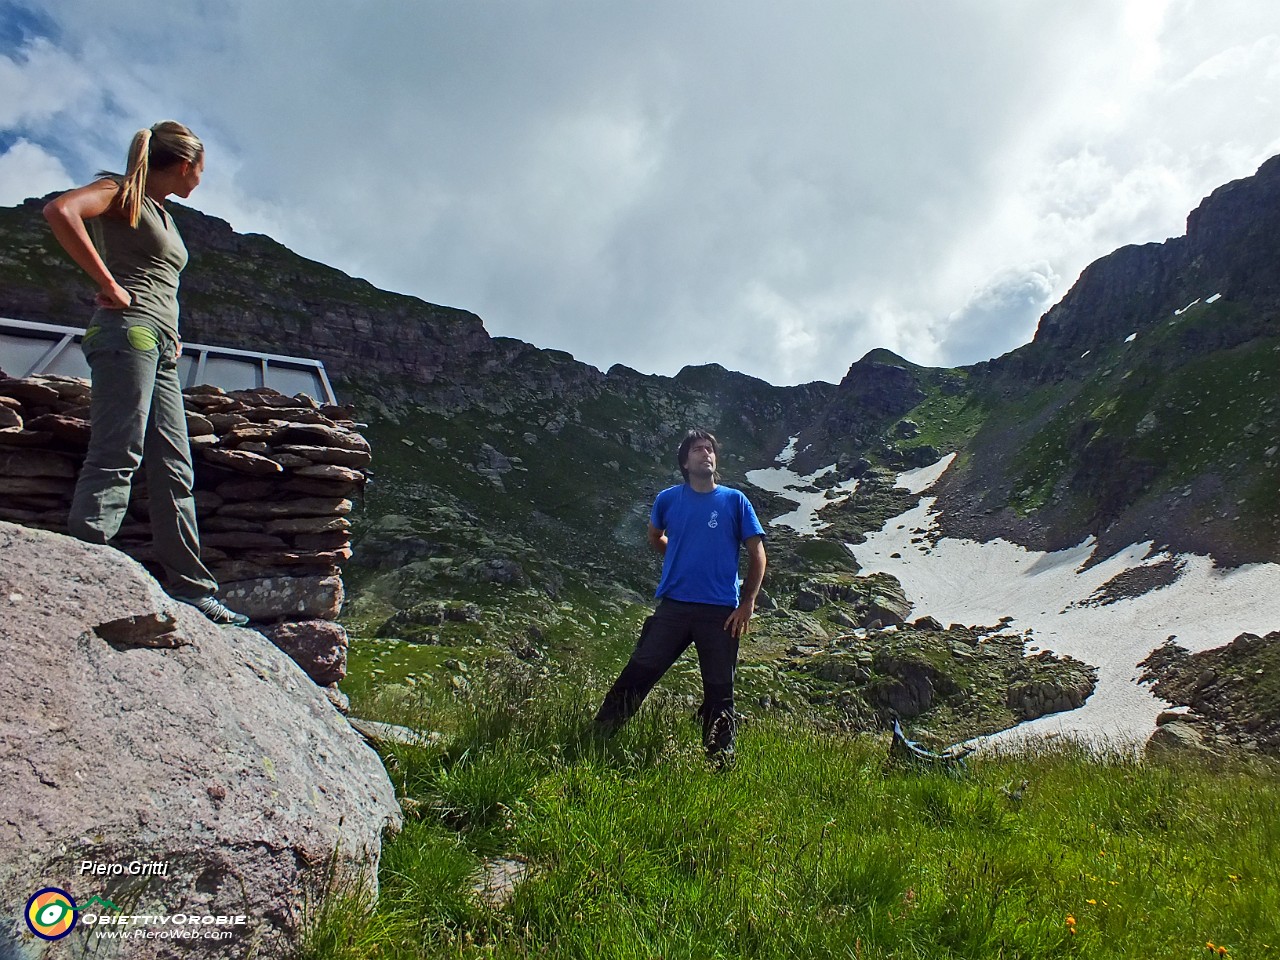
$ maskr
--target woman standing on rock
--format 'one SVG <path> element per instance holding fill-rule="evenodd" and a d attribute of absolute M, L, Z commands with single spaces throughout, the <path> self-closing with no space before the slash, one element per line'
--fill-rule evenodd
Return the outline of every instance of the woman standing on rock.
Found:
<path fill-rule="evenodd" d="M 201 560 L 193 497 L 193 469 L 177 363 L 180 353 L 178 293 L 179 275 L 187 262 L 187 250 L 163 201 L 170 195 L 187 198 L 202 180 L 204 145 L 188 128 L 170 120 L 139 131 L 131 141 L 126 174 L 101 173 L 96 181 L 64 193 L 46 205 L 43 211 L 59 243 L 98 286 L 95 313 L 81 343 L 92 371 L 91 438 L 88 453 L 77 482 L 69 519 L 70 533 L 91 543 L 105 543 L 117 534 L 127 511 L 133 476 L 145 458 L 154 548 L 167 574 L 171 595 L 193 605 L 214 623 L 244 625 L 249 618 L 229 610 L 216 599 L 217 583 Z"/>

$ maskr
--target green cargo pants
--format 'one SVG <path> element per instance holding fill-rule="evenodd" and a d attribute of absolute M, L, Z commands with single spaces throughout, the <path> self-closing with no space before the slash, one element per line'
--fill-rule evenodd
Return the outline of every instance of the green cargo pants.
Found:
<path fill-rule="evenodd" d="M 113 326 L 105 324 L 88 328 L 81 344 L 92 371 L 91 438 L 87 457 L 77 481 L 69 519 L 70 533 L 83 541 L 103 544 L 116 535 L 125 519 L 134 472 L 145 462 L 154 550 L 167 575 L 169 592 L 180 599 L 198 599 L 215 593 L 218 585 L 201 560 L 193 491 L 194 475 L 176 359 L 177 346 L 171 339 L 144 326 Z"/>

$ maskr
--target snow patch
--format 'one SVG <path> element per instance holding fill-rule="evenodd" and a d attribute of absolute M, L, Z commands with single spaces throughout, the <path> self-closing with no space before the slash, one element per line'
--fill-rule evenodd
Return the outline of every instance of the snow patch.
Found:
<path fill-rule="evenodd" d="M 770 525 L 789 527 L 801 534 L 817 535 L 825 525 L 817 516 L 817 512 L 826 505 L 845 499 L 859 487 L 856 479 L 845 481 L 825 490 L 813 488 L 816 482 L 836 469 L 834 463 L 806 475 L 800 475 L 788 467 L 772 467 L 748 471 L 746 477 L 751 483 L 761 488 L 799 502 L 795 509 L 768 521 Z M 788 464 L 794 459 L 798 437 L 792 437 L 774 461 L 778 463 Z"/>
<path fill-rule="evenodd" d="M 1053 553 L 1033 551 L 999 538 L 987 543 L 938 537 L 934 498 L 926 497 L 915 507 L 869 535 L 864 543 L 849 547 L 866 575 L 883 571 L 899 578 L 917 616 L 932 616 L 943 623 L 993 624 L 1006 615 L 1013 618 L 1010 629 L 1030 631 L 1037 646 L 1093 664 L 1099 670 L 1097 689 L 1082 708 L 1028 722 L 987 739 L 989 745 L 1012 746 L 1033 738 L 1071 735 L 1093 742 L 1138 749 L 1154 729 L 1156 716 L 1168 706 L 1137 683 L 1139 662 L 1171 636 L 1194 652 L 1224 645 L 1243 632 L 1265 634 L 1280 624 L 1280 564 L 1257 564 L 1226 570 L 1215 567 L 1211 557 L 1152 553 L 1150 543 L 1135 544 L 1086 568 L 1096 558 L 1093 540 Z M 1087 601 L 1121 573 L 1172 560 L 1182 565 L 1176 581 L 1139 595 L 1114 598 L 1104 604 Z M 921 529 L 932 534 L 915 543 L 911 532 Z"/>
<path fill-rule="evenodd" d="M 789 465 L 794 459 L 797 453 L 797 447 L 799 436 L 797 435 L 789 438 L 787 444 L 783 449 L 775 458 L 775 462 L 784 466 Z"/>
<path fill-rule="evenodd" d="M 1174 311 L 1174 316 L 1180 316 L 1193 306 L 1201 302 L 1199 298 L 1183 307 Z M 1215 303 L 1222 297 L 1222 293 L 1216 293 L 1202 300 L 1206 305 Z"/>
<path fill-rule="evenodd" d="M 812 489 L 814 482 L 836 469 L 834 463 L 807 475 L 799 475 L 787 468 L 767 468 L 748 471 L 746 477 L 752 484 L 800 503 L 794 510 L 769 520 L 769 525 L 789 527 L 799 533 L 817 535 L 826 524 L 817 517 L 817 512 L 826 505 L 845 499 L 857 489 L 858 483 L 856 479 L 843 482 L 826 490 Z"/>
<path fill-rule="evenodd" d="M 1124 343 L 1130 343 L 1135 341 L 1137 336 L 1136 332 L 1130 334 L 1124 341 Z"/>
<path fill-rule="evenodd" d="M 895 487 L 907 489 L 910 493 L 918 494 L 930 488 L 945 472 L 955 460 L 956 454 L 951 453 L 933 464 L 899 474 Z"/>
<path fill-rule="evenodd" d="M 1210 557 L 1153 552 L 1151 542 L 1136 544 L 1100 560 L 1092 537 L 1072 548 L 1051 552 L 1033 551 L 1000 538 L 986 543 L 940 536 L 934 497 L 922 497 L 917 506 L 888 521 L 861 544 L 847 545 L 866 575 L 884 571 L 895 576 L 914 605 L 913 616 L 931 616 L 944 624 L 993 625 L 1006 616 L 1013 619 L 994 632 L 1028 633 L 1028 646 L 1074 657 L 1098 668 L 1097 689 L 1082 708 L 1030 721 L 982 740 L 983 749 L 1012 749 L 1029 742 L 1068 735 L 1100 747 L 1138 751 L 1154 729 L 1157 715 L 1170 707 L 1138 682 L 1138 663 L 1171 637 L 1193 652 L 1222 646 L 1244 632 L 1266 634 L 1280 625 L 1280 564 L 1255 564 L 1227 570 L 1217 568 Z M 805 476 L 781 466 L 747 472 L 750 483 L 800 502 L 796 509 L 770 521 L 808 535 L 818 535 L 823 526 L 816 512 L 828 503 L 847 498 L 859 485 L 852 479 L 824 491 L 812 489 L 814 483 L 834 470 L 833 464 Z M 900 473 L 895 485 L 918 495 L 929 489 L 955 461 L 954 453 L 930 466 Z M 1121 585 L 1145 580 L 1157 584 L 1144 592 L 1127 592 Z M 794 452 L 794 437 L 776 460 Z M 1161 576 L 1173 561 L 1177 577 Z"/>

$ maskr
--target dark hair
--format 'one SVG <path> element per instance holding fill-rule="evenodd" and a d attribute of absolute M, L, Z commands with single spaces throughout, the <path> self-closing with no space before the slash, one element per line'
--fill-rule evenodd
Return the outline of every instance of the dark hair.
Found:
<path fill-rule="evenodd" d="M 720 450 L 718 442 L 713 434 L 706 430 L 695 428 L 687 432 L 678 449 L 677 460 L 680 471 L 685 480 L 688 481 L 689 476 L 686 464 L 689 452 L 695 441 L 702 440 L 709 441 L 718 460 Z M 713 475 L 713 480 L 718 481 L 719 477 L 718 472 Z"/>

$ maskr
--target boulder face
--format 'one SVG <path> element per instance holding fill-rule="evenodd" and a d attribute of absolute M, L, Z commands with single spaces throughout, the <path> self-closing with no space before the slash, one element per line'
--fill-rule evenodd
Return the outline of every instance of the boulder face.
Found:
<path fill-rule="evenodd" d="M 0 956 L 19 938 L 34 946 L 22 920 L 29 896 L 45 887 L 60 887 L 82 905 L 97 896 L 119 908 L 95 907 L 97 914 L 244 916 L 229 940 L 135 940 L 129 956 L 281 957 L 291 952 L 304 902 L 313 901 L 332 877 L 375 883 L 382 833 L 401 822 L 394 791 L 378 758 L 300 668 L 280 650 L 255 631 L 215 626 L 187 605 L 168 598 L 141 565 L 116 550 L 0 521 L 0 703 Z M 85 922 L 52 950 L 95 951 L 93 926 Z M 165 865 L 146 874 L 123 872 L 136 863 Z"/>

